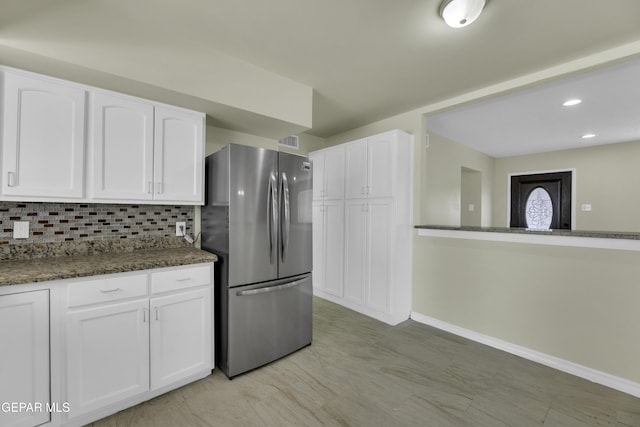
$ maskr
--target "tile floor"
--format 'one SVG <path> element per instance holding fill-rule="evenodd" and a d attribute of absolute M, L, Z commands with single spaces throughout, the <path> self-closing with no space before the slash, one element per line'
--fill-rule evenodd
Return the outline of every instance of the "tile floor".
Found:
<path fill-rule="evenodd" d="M 314 301 L 314 340 L 311 346 L 267 366 L 229 381 L 218 369 L 209 377 L 94 423 L 95 427 L 163 426 L 433 426 L 640 426 L 640 399 L 411 321 L 392 327 L 316 297 Z"/>

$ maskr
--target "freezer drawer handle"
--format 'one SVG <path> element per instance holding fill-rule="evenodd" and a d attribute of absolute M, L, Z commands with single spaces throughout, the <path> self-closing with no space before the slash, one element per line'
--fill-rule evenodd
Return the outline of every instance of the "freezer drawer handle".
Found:
<path fill-rule="evenodd" d="M 301 284 L 305 282 L 305 280 L 299 280 L 284 284 L 256 289 L 241 291 L 239 291 L 235 294 L 238 296 L 244 296 L 255 295 L 265 293 L 272 292 L 289 288 L 294 287 Z"/>
<path fill-rule="evenodd" d="M 118 288 L 114 288 L 110 289 L 101 289 L 100 292 L 104 294 L 114 293 L 119 291 L 122 289 Z"/>

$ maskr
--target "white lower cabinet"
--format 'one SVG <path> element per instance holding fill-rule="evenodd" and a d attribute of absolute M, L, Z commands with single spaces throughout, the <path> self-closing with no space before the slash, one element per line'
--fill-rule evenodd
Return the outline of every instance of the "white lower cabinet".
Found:
<path fill-rule="evenodd" d="M 69 425 L 83 425 L 192 381 L 210 375 L 212 352 L 212 292 L 213 268 L 210 263 L 155 271 L 130 273 L 74 282 L 67 285 L 66 340 L 67 399 L 70 409 L 68 420 Z"/>
<path fill-rule="evenodd" d="M 320 256 L 313 256 L 313 285 L 316 290 L 339 297 L 343 296 L 343 263 L 344 215 L 344 202 L 340 200 L 335 201 L 313 202 L 313 253 Z"/>
<path fill-rule="evenodd" d="M 345 299 L 358 304 L 362 304 L 371 309 L 387 314 L 391 314 L 391 265 L 390 260 L 393 248 L 391 234 L 393 202 L 389 199 L 380 200 L 352 200 L 347 202 L 346 213 L 345 254 Z"/>
<path fill-rule="evenodd" d="M 81 415 L 149 390 L 149 350 L 148 299 L 106 305 L 68 313 L 66 322 L 67 342 L 67 356 L 68 400 L 74 416 Z"/>
<path fill-rule="evenodd" d="M 0 296 L 0 406 L 0 427 L 35 426 L 49 422 L 52 414 L 47 407 L 51 403 L 50 394 L 50 367 L 49 362 L 50 354 L 49 331 L 49 290 L 40 290 Z M 20 403 L 29 406 L 19 407 Z"/>
<path fill-rule="evenodd" d="M 211 368 L 211 289 L 200 289 L 151 299 L 151 335 L 150 386 L 152 390 L 156 390 Z"/>

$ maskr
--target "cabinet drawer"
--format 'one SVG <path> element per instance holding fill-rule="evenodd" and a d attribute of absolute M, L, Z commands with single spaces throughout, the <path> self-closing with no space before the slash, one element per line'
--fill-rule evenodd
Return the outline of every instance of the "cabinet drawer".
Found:
<path fill-rule="evenodd" d="M 178 290 L 211 284 L 212 278 L 212 272 L 210 264 L 205 266 L 190 267 L 167 271 L 152 273 L 151 278 L 151 290 L 152 294 Z"/>
<path fill-rule="evenodd" d="M 68 293 L 67 298 L 69 307 L 122 300 L 137 297 L 143 297 L 147 296 L 147 274 L 138 274 L 129 276 L 99 279 L 76 282 L 68 285 Z"/>

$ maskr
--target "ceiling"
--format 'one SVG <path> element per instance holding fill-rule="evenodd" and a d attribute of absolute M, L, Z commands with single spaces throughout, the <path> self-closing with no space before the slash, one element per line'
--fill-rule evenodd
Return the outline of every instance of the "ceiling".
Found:
<path fill-rule="evenodd" d="M 502 96 L 441 112 L 427 117 L 427 129 L 462 144 L 495 157 L 504 157 L 623 142 L 640 141 L 640 59 L 592 71 L 582 73 L 546 84 L 542 84 Z M 562 106 L 565 101 L 576 98 L 583 101 L 574 106 Z M 584 134 L 595 134 L 594 138 L 582 139 Z"/>
<path fill-rule="evenodd" d="M 439 0 L 261 0 L 0 0 L 0 42 L 24 49 L 72 58 L 80 65 L 89 54 L 110 53 L 131 67 L 144 59 L 131 48 L 156 52 L 169 62 L 177 60 L 185 61 L 178 78 L 188 80 L 197 64 L 185 60 L 184 50 L 203 56 L 214 49 L 313 88 L 312 135 L 327 137 L 365 124 L 620 45 L 640 40 L 640 0 L 489 0 L 484 12 L 472 26 L 451 30 L 438 16 Z"/>

